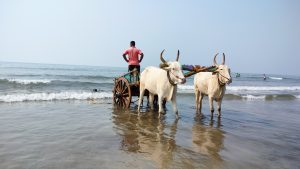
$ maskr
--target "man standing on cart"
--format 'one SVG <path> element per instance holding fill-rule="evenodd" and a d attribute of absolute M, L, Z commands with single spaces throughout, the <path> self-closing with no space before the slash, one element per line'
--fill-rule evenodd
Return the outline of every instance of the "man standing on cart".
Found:
<path fill-rule="evenodd" d="M 128 48 L 128 49 L 124 51 L 123 56 L 124 59 L 127 63 L 128 61 L 128 71 L 132 71 L 135 67 L 140 73 L 140 64 L 139 64 L 142 60 L 144 55 L 141 50 L 135 47 L 135 41 L 131 41 L 130 44 L 130 48 Z M 128 58 L 125 56 L 128 55 Z M 139 57 L 140 54 L 140 59 Z"/>

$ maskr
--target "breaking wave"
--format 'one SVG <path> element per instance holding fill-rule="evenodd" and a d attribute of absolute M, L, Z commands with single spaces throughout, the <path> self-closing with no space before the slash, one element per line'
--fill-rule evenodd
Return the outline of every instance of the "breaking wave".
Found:
<path fill-rule="evenodd" d="M 283 80 L 283 78 L 281 77 L 269 77 L 270 79 L 277 80 Z"/>
<path fill-rule="evenodd" d="M 69 91 L 69 92 L 48 93 L 42 93 L 22 94 L 16 94 L 0 95 L 0 102 L 14 102 L 33 101 L 45 101 L 64 100 L 84 100 L 101 99 L 112 98 L 112 93 L 104 92 L 73 92 Z"/>
<path fill-rule="evenodd" d="M 295 91 L 300 90 L 300 86 L 226 86 L 226 90 L 233 91 Z M 194 86 L 192 85 L 178 85 L 178 89 L 181 90 L 194 90 Z"/>
<path fill-rule="evenodd" d="M 224 96 L 224 100 L 248 100 L 246 101 L 256 100 L 269 101 L 276 100 L 291 100 L 300 99 L 300 95 L 284 94 L 273 94 L 259 95 L 247 94 L 243 95 L 237 94 L 225 94 Z M 195 97 L 194 94 L 195 93 L 178 93 L 178 95 L 183 96 Z M 206 96 L 205 98 L 207 98 Z"/>
<path fill-rule="evenodd" d="M 99 84 L 97 85 L 113 84 L 113 82 L 112 80 L 94 81 L 88 81 L 68 80 L 59 80 L 41 79 L 0 79 L 0 84 L 9 85 L 14 85 L 16 84 L 20 86 L 26 85 L 25 86 L 47 85 L 53 84 L 54 85 L 76 85 L 74 84 L 83 85 L 93 85 Z"/>
<path fill-rule="evenodd" d="M 43 79 L 29 79 L 31 80 L 27 79 L 1 79 L 2 81 L 6 81 L 16 83 L 27 85 L 30 84 L 46 84 L 51 83 L 51 80 Z"/>

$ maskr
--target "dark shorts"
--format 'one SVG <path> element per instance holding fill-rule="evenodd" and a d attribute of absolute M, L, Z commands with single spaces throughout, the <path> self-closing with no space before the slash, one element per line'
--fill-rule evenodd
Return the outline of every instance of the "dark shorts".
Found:
<path fill-rule="evenodd" d="M 132 71 L 135 67 L 138 71 L 139 73 L 140 71 L 140 66 L 138 65 L 129 65 L 128 67 L 128 71 Z"/>

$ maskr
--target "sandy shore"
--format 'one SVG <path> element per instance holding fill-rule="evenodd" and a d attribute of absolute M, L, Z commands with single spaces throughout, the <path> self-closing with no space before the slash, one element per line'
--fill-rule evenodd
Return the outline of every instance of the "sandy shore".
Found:
<path fill-rule="evenodd" d="M 176 120 L 173 111 L 168 105 L 168 111 L 164 119 L 157 119 L 157 112 L 146 112 L 139 118 L 134 110 L 125 111 L 113 107 L 110 100 L 104 101 L 74 101 L 40 102 L 28 102 L 8 104 L 4 103 L 0 104 L 0 165 L 0 169 L 17 168 L 66 168 L 78 169 L 87 168 L 231 168 L 276 168 L 280 169 L 287 168 L 300 168 L 298 161 L 300 160 L 300 131 L 299 127 L 300 115 L 298 111 L 300 107 L 299 101 L 257 101 L 225 100 L 223 104 L 223 117 L 219 120 L 215 117 L 211 121 L 207 101 L 204 101 L 204 116 L 200 117 L 195 114 L 193 97 L 183 96 L 178 99 L 180 114 L 180 119 Z"/>

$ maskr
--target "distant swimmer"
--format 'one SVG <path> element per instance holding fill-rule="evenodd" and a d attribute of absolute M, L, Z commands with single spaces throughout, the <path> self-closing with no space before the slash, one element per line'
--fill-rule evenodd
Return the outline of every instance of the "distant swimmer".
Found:
<path fill-rule="evenodd" d="M 263 79 L 266 80 L 266 76 L 267 75 L 263 74 Z"/>
<path fill-rule="evenodd" d="M 94 89 L 91 91 L 96 92 L 100 92 L 100 89 Z"/>
<path fill-rule="evenodd" d="M 236 78 L 240 77 L 240 73 L 236 73 Z"/>

